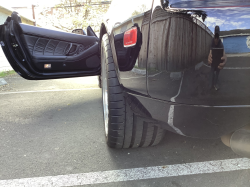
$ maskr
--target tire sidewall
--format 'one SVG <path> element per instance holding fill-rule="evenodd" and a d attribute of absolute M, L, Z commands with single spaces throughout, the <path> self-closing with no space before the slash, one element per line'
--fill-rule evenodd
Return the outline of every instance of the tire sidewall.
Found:
<path fill-rule="evenodd" d="M 107 84 L 108 87 L 108 83 L 107 82 L 105 83 L 104 81 L 107 81 L 107 78 L 106 80 L 102 77 L 105 75 L 108 76 L 107 73 L 108 75 L 106 64 L 107 64 L 106 60 L 107 62 L 106 54 L 105 50 L 104 41 L 103 42 L 104 37 L 102 37 L 101 44 L 101 51 L 100 49 L 101 53 L 101 74 L 98 78 L 100 82 L 98 83 L 102 85 L 101 87 L 102 89 L 102 104 L 103 110 L 102 114 L 103 113 L 104 126 L 105 138 L 107 143 L 108 139 L 109 125 L 109 119 L 108 122 L 107 127 L 105 125 L 105 119 L 104 106 L 103 101 L 104 103 L 104 93 L 103 95 L 104 90 L 103 89 L 106 89 L 102 86 L 105 84 Z M 108 103 L 109 101 L 109 96 L 108 98 Z M 106 128 L 108 128 L 108 130 L 105 129 Z M 106 71 L 103 70 L 105 69 Z M 108 92 L 108 89 L 107 90 Z"/>

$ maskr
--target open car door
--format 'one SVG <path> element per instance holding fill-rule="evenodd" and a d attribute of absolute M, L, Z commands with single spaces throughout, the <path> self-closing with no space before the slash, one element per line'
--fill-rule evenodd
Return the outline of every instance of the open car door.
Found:
<path fill-rule="evenodd" d="M 100 75 L 100 69 L 101 71 L 99 49 L 99 39 L 94 35 L 89 36 L 63 32 L 22 24 L 19 16 L 14 12 L 11 16 L 7 18 L 6 22 L 0 26 L 0 42 L 5 55 L 13 69 L 24 78 L 33 80 L 44 79 L 62 78 L 84 76 Z"/>

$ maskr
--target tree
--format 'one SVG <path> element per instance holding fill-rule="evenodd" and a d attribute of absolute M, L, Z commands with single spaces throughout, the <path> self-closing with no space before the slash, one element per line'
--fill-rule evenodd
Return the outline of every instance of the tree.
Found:
<path fill-rule="evenodd" d="M 132 16 L 135 16 L 140 14 L 143 13 L 148 10 L 145 4 L 142 4 L 139 8 L 138 6 L 138 10 L 135 10 L 132 14 Z"/>
<path fill-rule="evenodd" d="M 110 5 L 111 1 L 95 0 L 61 0 L 61 3 L 51 8 L 46 8 L 42 11 L 40 15 L 44 18 L 43 19 L 44 24 L 48 25 L 49 24 L 62 30 L 64 30 L 70 32 L 74 29 L 79 28 L 86 29 L 86 27 L 90 25 L 95 32 L 99 32 L 100 26 L 104 15 L 107 11 Z"/>

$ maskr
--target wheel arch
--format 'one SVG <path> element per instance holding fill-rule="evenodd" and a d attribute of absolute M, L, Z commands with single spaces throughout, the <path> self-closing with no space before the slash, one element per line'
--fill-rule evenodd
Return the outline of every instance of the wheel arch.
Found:
<path fill-rule="evenodd" d="M 104 34 L 107 34 L 110 42 L 110 46 L 113 57 L 115 67 L 115 71 L 116 71 L 119 83 L 121 84 L 120 74 L 119 71 L 119 67 L 116 54 L 115 48 L 113 42 L 112 37 L 111 35 L 113 34 L 112 31 L 108 30 L 108 28 L 106 24 L 104 23 L 102 23 L 100 29 L 100 34 L 99 39 L 100 37 L 99 50 L 100 55 L 101 53 L 101 44 L 102 38 Z"/>
<path fill-rule="evenodd" d="M 103 35 L 107 33 L 107 29 L 105 24 L 103 23 L 102 23 L 100 28 L 100 32 L 99 39 L 100 37 L 99 49 L 100 55 L 101 53 L 101 43 Z"/>

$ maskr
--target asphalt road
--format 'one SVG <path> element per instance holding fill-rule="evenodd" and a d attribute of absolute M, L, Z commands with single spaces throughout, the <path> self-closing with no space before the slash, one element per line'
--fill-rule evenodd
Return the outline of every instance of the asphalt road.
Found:
<path fill-rule="evenodd" d="M 102 118 L 102 108 L 101 89 L 98 89 L 97 82 L 97 77 L 65 79 L 55 80 L 33 81 L 28 81 L 16 76 L 4 78 L 10 84 L 0 87 L 0 93 L 4 93 L 15 92 L 11 94 L 0 94 L 0 180 L 6 180 L 52 176 L 105 171 L 137 168 L 211 161 L 241 158 L 232 152 L 231 149 L 223 145 L 220 140 L 204 140 L 188 138 L 172 133 L 167 133 L 162 143 L 158 146 L 147 148 L 117 150 L 108 148 L 105 143 L 103 119 Z M 186 175 L 171 177 L 156 178 L 157 176 L 151 179 L 117 182 L 112 182 L 104 184 L 93 184 L 88 186 L 139 186 L 198 187 L 214 186 L 219 187 L 250 186 L 250 169 L 236 171 L 222 172 L 204 174 Z"/>

